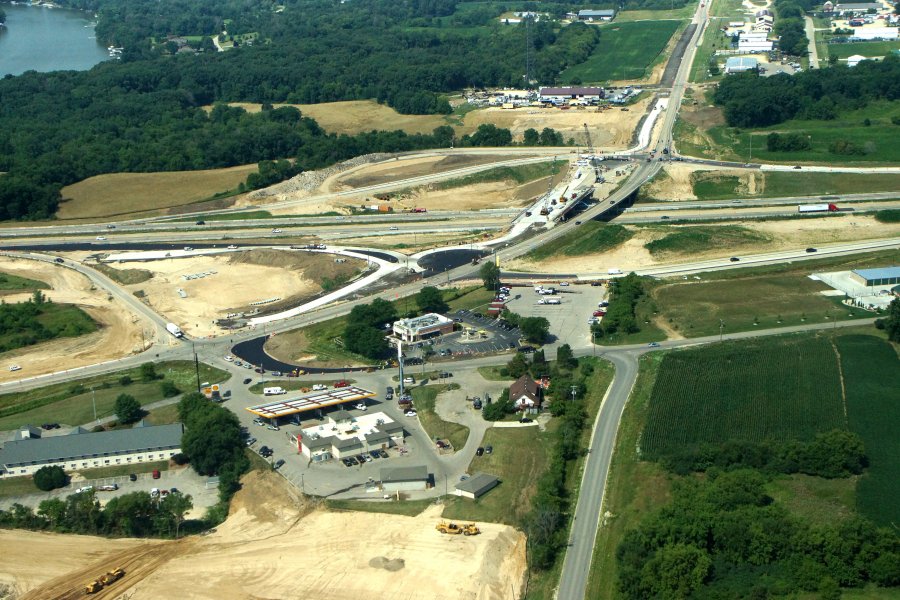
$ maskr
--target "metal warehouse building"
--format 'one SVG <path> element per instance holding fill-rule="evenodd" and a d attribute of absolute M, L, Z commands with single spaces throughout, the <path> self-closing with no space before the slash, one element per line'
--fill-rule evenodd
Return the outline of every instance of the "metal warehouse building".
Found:
<path fill-rule="evenodd" d="M 455 495 L 472 499 L 476 499 L 492 489 L 500 483 L 499 479 L 496 476 L 480 473 L 455 485 Z"/>
<path fill-rule="evenodd" d="M 382 468 L 380 472 L 382 487 L 383 491 L 387 492 L 406 491 L 421 491 L 427 489 L 429 477 L 427 466 L 409 466 L 407 467 L 392 467 Z"/>
<path fill-rule="evenodd" d="M 861 284 L 869 287 L 876 286 L 886 286 L 900 283 L 900 266 L 892 266 L 888 267 L 867 269 L 856 269 L 851 271 L 851 278 L 855 281 Z"/>
<path fill-rule="evenodd" d="M 750 57 L 731 57 L 726 60 L 725 68 L 724 70 L 726 74 L 739 73 L 758 69 L 758 60 Z"/>

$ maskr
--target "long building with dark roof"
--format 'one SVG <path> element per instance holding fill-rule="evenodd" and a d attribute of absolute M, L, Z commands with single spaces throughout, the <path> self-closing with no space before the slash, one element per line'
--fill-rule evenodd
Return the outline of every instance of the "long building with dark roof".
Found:
<path fill-rule="evenodd" d="M 169 459 L 180 451 L 183 428 L 181 423 L 153 426 L 147 425 L 142 421 L 132 428 L 98 432 L 87 432 L 80 428 L 73 430 L 70 434 L 45 437 L 32 436 L 7 442 L 0 451 L 0 477 L 31 475 L 41 468 L 47 466 L 59 466 L 67 471 L 151 462 Z"/>

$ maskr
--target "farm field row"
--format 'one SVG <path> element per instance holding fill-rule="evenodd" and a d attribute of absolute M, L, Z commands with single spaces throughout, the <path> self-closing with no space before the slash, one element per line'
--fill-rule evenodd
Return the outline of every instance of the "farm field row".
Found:
<path fill-rule="evenodd" d="M 644 79 L 682 22 L 678 20 L 661 20 L 657 21 L 616 22 L 601 26 L 601 38 L 590 57 L 583 63 L 569 67 L 559 76 L 562 81 L 570 84 L 597 83 L 612 80 L 633 80 Z"/>
<path fill-rule="evenodd" d="M 766 474 L 768 491 L 776 504 L 801 521 L 827 527 L 863 515 L 878 524 L 896 523 L 898 517 L 896 504 L 897 438 L 891 430 L 900 415 L 900 387 L 897 351 L 870 327 L 842 332 L 782 336 L 646 355 L 641 360 L 639 379 L 623 412 L 605 496 L 604 513 L 594 552 L 587 598 L 619 598 L 616 552 L 627 531 L 670 502 L 674 488 L 686 478 L 667 473 L 655 459 L 664 454 L 728 440 L 809 440 L 815 433 L 834 428 L 854 430 L 863 440 L 870 465 L 860 478 L 824 479 L 816 476 Z M 896 590 L 871 587 L 844 590 L 844 598 L 895 598 Z"/>

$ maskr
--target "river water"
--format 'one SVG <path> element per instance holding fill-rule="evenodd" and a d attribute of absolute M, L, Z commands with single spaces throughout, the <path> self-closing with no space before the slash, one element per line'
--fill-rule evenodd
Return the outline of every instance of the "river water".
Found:
<path fill-rule="evenodd" d="M 63 9 L 23 5 L 0 4 L 7 16 L 5 27 L 0 27 L 0 77 L 8 74 L 17 75 L 29 70 L 44 72 L 59 70 L 86 70 L 104 60 L 110 60 L 108 51 L 96 41 L 90 13 Z"/>

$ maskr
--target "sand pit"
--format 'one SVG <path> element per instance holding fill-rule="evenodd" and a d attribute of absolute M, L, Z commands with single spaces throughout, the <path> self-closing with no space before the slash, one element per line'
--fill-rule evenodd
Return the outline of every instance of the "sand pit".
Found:
<path fill-rule="evenodd" d="M 103 289 L 94 289 L 87 277 L 71 269 L 39 261 L 0 257 L 0 271 L 46 282 L 51 288 L 43 292 L 53 302 L 77 305 L 88 313 L 100 326 L 98 331 L 77 337 L 59 339 L 4 353 L 4 362 L 20 364 L 22 371 L 10 372 L 3 368 L 0 372 L 0 381 L 6 381 L 88 365 L 123 357 L 142 350 L 142 328 L 147 336 L 155 328 L 119 302 L 110 299 Z M 4 301 L 12 303 L 27 300 L 31 294 L 12 294 L 4 296 Z M 148 345 L 154 340 L 146 339 Z"/>
<path fill-rule="evenodd" d="M 46 566 L 42 564 L 44 580 L 56 578 L 25 596 L 29 599 L 81 597 L 82 578 L 127 563 L 125 577 L 95 598 L 129 598 L 133 600 L 172 598 L 243 600 L 250 598 L 315 598 L 325 600 L 362 600 L 388 598 L 435 600 L 485 600 L 517 597 L 521 593 L 525 569 L 524 536 L 506 525 L 480 524 L 481 536 L 443 536 L 434 529 L 441 509 L 436 505 L 417 517 L 357 512 L 331 512 L 310 507 L 275 474 L 255 472 L 247 475 L 227 520 L 214 534 L 173 542 L 118 541 L 125 545 L 92 555 L 84 550 L 106 546 L 107 540 L 49 534 L 42 535 L 53 540 L 47 552 L 64 555 L 77 548 L 75 558 L 48 556 Z M 6 548 L 35 535 L 22 532 L 0 532 Z M 19 573 L 18 553 L 6 553 L 1 563 L 9 573 Z M 34 588 L 42 581 L 17 577 L 15 583 L 22 589 Z"/>
<path fill-rule="evenodd" d="M 252 311 L 251 303 L 278 298 L 275 302 L 260 305 L 260 309 L 269 309 L 279 306 L 294 305 L 322 291 L 322 282 L 327 278 L 350 277 L 365 265 L 364 261 L 348 258 L 342 263 L 336 263 L 333 255 L 271 250 L 251 250 L 232 254 L 151 261 L 139 263 L 108 264 L 113 268 L 142 268 L 154 274 L 149 281 L 123 286 L 131 292 L 142 292 L 149 301 L 150 306 L 193 336 L 209 336 L 224 333 L 214 322 L 230 313 Z"/>
<path fill-rule="evenodd" d="M 847 215 L 840 217 L 762 221 L 734 221 L 727 224 L 740 226 L 767 235 L 771 241 L 741 245 L 739 251 L 745 254 L 772 252 L 822 244 L 847 242 L 896 236 L 897 225 L 880 223 L 872 217 Z M 590 255 L 554 258 L 538 262 L 519 259 L 510 264 L 508 268 L 531 272 L 553 272 L 594 273 L 612 268 L 627 270 L 679 263 L 687 260 L 696 261 L 726 257 L 734 255 L 734 247 L 711 248 L 704 252 L 687 254 L 669 254 L 656 257 L 644 248 L 644 244 L 674 231 L 675 227 L 662 227 L 646 228 L 627 226 L 635 235 L 629 240 L 608 252 Z"/>

